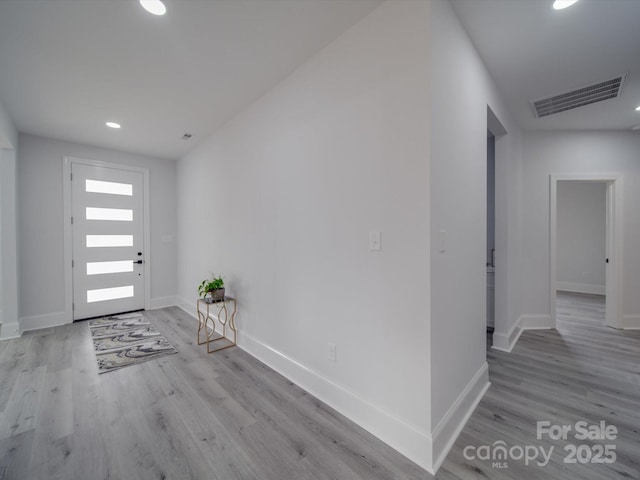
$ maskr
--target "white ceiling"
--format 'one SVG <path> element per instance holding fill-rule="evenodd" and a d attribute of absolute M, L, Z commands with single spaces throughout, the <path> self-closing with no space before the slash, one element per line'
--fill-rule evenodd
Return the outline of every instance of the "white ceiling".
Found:
<path fill-rule="evenodd" d="M 526 129 L 566 129 L 570 130 L 591 129 L 627 129 L 640 124 L 640 113 L 634 110 L 640 103 L 640 0 L 581 0 L 570 8 L 558 11 L 552 9 L 553 0 L 450 0 L 520 126 Z M 604 81 L 624 72 L 628 74 L 620 97 L 539 119 L 534 118 L 529 101 L 575 89 L 594 82 Z"/>
<path fill-rule="evenodd" d="M 292 72 L 295 68 L 379 5 L 382 0 L 166 0 L 168 13 L 162 18 L 144 12 L 136 0 L 0 0 L 0 98 L 19 131 L 165 158 L 179 158 L 240 111 Z M 582 0 L 565 11 L 553 11 L 550 0 L 450 0 L 521 127 L 528 129 L 628 129 L 640 123 L 640 113 L 634 111 L 640 100 L 640 0 Z M 620 73 L 628 73 L 621 97 L 541 119 L 534 118 L 528 101 L 608 79 Z M 108 119 L 122 123 L 122 130 L 110 130 L 103 125 Z M 185 131 L 194 135 L 188 142 L 180 139 Z"/>
<path fill-rule="evenodd" d="M 146 13 L 136 0 L 0 0 L 0 98 L 19 131 L 164 158 L 178 158 L 292 72 L 299 65 L 379 5 L 381 0 L 166 0 L 168 14 L 160 18 Z M 109 119 L 121 123 L 123 128 L 115 131 L 104 126 Z M 190 142 L 180 139 L 185 131 L 194 135 Z"/>

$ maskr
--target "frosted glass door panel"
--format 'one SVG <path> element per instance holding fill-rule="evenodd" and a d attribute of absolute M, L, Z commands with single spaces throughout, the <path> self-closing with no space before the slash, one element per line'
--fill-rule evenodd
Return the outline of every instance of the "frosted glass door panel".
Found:
<path fill-rule="evenodd" d="M 130 247 L 134 245 L 133 235 L 86 235 L 86 247 L 89 248 L 102 247 L 106 248 L 117 247 Z"/>
<path fill-rule="evenodd" d="M 85 191 L 89 193 L 103 193 L 107 194 L 131 196 L 133 195 L 133 185 L 131 184 L 119 183 L 85 179 Z"/>
<path fill-rule="evenodd" d="M 132 260 L 127 260 L 123 261 L 92 262 L 86 263 L 86 271 L 87 275 L 95 275 L 117 273 L 133 272 L 134 264 Z"/>
<path fill-rule="evenodd" d="M 86 220 L 97 220 L 120 221 L 133 221 L 133 210 L 128 209 L 102 208 L 90 207 L 86 207 Z"/>
<path fill-rule="evenodd" d="M 99 302 L 118 299 L 129 298 L 134 296 L 134 286 L 123 286 L 121 287 L 116 287 L 100 289 L 90 290 L 87 291 L 87 302 L 90 303 Z"/>

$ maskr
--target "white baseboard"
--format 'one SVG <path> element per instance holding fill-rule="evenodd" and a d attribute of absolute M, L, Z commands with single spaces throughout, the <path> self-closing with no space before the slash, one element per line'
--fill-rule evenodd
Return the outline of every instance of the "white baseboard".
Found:
<path fill-rule="evenodd" d="M 178 305 L 178 300 L 176 296 L 167 296 L 163 297 L 158 297 L 151 299 L 150 304 L 150 310 L 168 307 L 174 306 Z"/>
<path fill-rule="evenodd" d="M 189 301 L 182 297 L 178 295 L 174 297 L 176 301 L 174 305 L 180 308 L 188 314 L 197 319 L 195 311 L 196 307 L 196 300 Z"/>
<path fill-rule="evenodd" d="M 523 330 L 550 329 L 555 328 L 555 323 L 551 317 L 547 314 L 536 314 L 538 315 L 531 314 L 524 315 L 524 313 L 521 317 L 521 325 Z"/>
<path fill-rule="evenodd" d="M 278 372 L 300 387 L 330 406 L 356 423 L 429 472 L 434 473 L 432 458 L 432 439 L 428 432 L 420 431 L 402 420 L 376 406 L 344 387 L 335 383 L 256 339 L 240 332 L 238 336 L 239 347 Z"/>
<path fill-rule="evenodd" d="M 20 327 L 18 322 L 8 322 L 4 321 L 0 326 L 0 340 L 5 340 L 20 337 L 21 333 L 20 331 Z"/>
<path fill-rule="evenodd" d="M 505 332 L 494 330 L 493 337 L 493 343 L 491 348 L 493 349 L 510 353 L 516 344 L 523 331 L 522 324 L 522 317 L 520 317 L 511 327 L 509 331 Z"/>
<path fill-rule="evenodd" d="M 20 319 L 20 332 L 23 332 L 54 327 L 70 323 L 67 312 L 54 312 L 56 313 L 46 314 L 28 317 L 24 317 Z M 177 303 L 177 298 L 174 296 L 169 296 L 165 297 L 159 297 L 151 300 L 151 309 L 164 308 L 162 307 L 175 306 Z"/>
<path fill-rule="evenodd" d="M 404 455 L 432 474 L 432 444 L 431 437 L 427 432 L 423 432 L 375 406 L 342 386 L 335 383 L 278 351 L 241 331 L 238 334 L 238 346 L 248 353 L 287 378 L 298 386 L 344 415 Z M 182 297 L 177 297 L 178 307 L 196 319 L 195 306 Z"/>
<path fill-rule="evenodd" d="M 488 374 L 488 364 L 485 362 L 464 389 L 439 423 L 434 430 L 432 435 L 434 464 L 433 465 L 433 471 L 437 471 L 445 459 L 449 451 L 478 404 L 490 386 Z"/>
<path fill-rule="evenodd" d="M 67 312 L 54 312 L 56 313 L 46 314 L 28 317 L 24 317 L 20 319 L 20 331 L 23 332 L 59 326 L 70 323 Z"/>
<path fill-rule="evenodd" d="M 556 284 L 556 290 L 569 292 L 602 295 L 606 295 L 606 289 L 605 285 L 601 285 L 587 284 L 572 282 L 562 282 L 558 281 Z"/>
<path fill-rule="evenodd" d="M 640 330 L 640 315 L 624 315 L 623 318 L 623 324 L 622 328 L 626 330 Z"/>
<path fill-rule="evenodd" d="M 496 329 L 493 334 L 493 344 L 491 348 L 497 350 L 510 353 L 516 344 L 522 333 L 526 330 L 547 329 L 551 329 L 555 328 L 555 324 L 549 315 L 542 315 L 527 314 L 521 315 L 508 332 L 503 332 Z"/>

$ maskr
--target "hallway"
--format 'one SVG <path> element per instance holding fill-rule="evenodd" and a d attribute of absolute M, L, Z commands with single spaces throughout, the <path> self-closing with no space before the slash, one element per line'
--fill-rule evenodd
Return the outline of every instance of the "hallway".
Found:
<path fill-rule="evenodd" d="M 640 332 L 616 330 L 604 326 L 604 296 L 559 293 L 557 302 L 558 324 L 557 330 L 524 331 L 511 354 L 489 349 L 488 357 L 491 386 L 453 447 L 437 476 L 443 479 L 589 479 L 640 478 L 640 459 L 638 455 L 640 440 L 640 419 L 637 414 L 640 403 Z M 493 468 L 491 460 L 466 460 L 463 453 L 466 446 L 492 445 L 502 439 L 509 448 L 516 445 L 542 447 L 547 451 L 554 446 L 551 461 L 543 467 L 537 465 L 542 455 L 525 466 L 525 460 L 507 460 L 507 468 Z M 598 445 L 614 444 L 617 458 L 613 464 L 565 463 L 564 459 L 571 453 L 569 445 L 588 444 L 594 457 Z M 599 425 L 602 420 L 618 429 L 618 437 L 612 441 L 575 440 L 575 423 L 583 420 L 589 425 Z M 537 422 L 546 420 L 553 425 L 570 425 L 572 429 L 565 440 L 552 441 L 546 435 L 537 440 Z"/>

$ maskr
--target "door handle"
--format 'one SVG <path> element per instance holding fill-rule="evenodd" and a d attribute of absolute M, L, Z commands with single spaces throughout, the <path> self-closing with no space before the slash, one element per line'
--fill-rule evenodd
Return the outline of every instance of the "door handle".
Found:
<path fill-rule="evenodd" d="M 142 264 L 145 262 L 142 260 L 136 260 L 138 261 L 134 261 L 134 263 L 138 264 Z"/>

